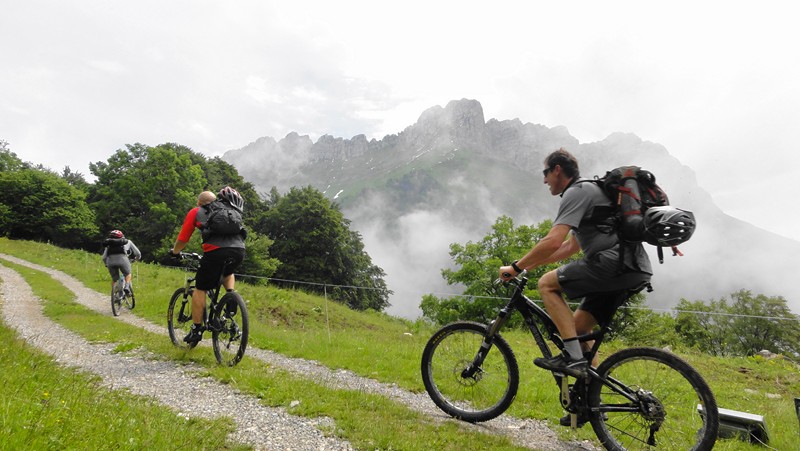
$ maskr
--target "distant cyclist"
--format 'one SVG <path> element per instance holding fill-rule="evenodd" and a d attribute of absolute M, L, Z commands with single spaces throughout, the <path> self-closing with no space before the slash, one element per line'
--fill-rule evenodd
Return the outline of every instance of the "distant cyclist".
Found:
<path fill-rule="evenodd" d="M 112 279 L 112 290 L 121 273 L 125 281 L 125 290 L 128 295 L 132 294 L 131 275 L 131 267 L 130 258 L 137 260 L 141 259 L 141 252 L 131 240 L 125 238 L 123 233 L 119 230 L 112 230 L 103 242 L 104 250 L 102 256 L 102 261 L 108 269 Z"/>
<path fill-rule="evenodd" d="M 216 287 L 222 275 L 222 284 L 228 292 L 234 290 L 235 278 L 233 274 L 245 257 L 245 241 L 246 233 L 240 224 L 235 233 L 215 231 L 209 222 L 213 211 L 221 209 L 232 209 L 238 212 L 237 218 L 243 213 L 244 201 L 240 194 L 233 188 L 226 186 L 217 195 L 209 191 L 202 192 L 198 197 L 197 206 L 189 211 L 184 220 L 182 228 L 171 251 L 172 256 L 176 258 L 189 241 L 196 228 L 201 230 L 203 242 L 202 247 L 204 255 L 196 275 L 196 287 L 192 295 L 192 316 L 193 324 L 189 333 L 183 340 L 188 343 L 196 343 L 201 340 L 204 329 L 202 324 L 207 291 Z"/>

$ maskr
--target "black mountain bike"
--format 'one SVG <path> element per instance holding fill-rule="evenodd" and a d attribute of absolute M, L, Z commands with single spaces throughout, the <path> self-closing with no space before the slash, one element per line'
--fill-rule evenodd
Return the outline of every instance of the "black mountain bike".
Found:
<path fill-rule="evenodd" d="M 562 407 L 569 413 L 574 428 L 578 416 L 588 418 L 599 441 L 609 450 L 656 449 L 679 450 L 707 450 L 713 448 L 718 432 L 718 408 L 712 391 L 699 373 L 680 357 L 661 349 L 637 347 L 622 350 L 609 356 L 596 368 L 590 367 L 587 377 L 571 382 L 568 376 L 553 371 Z M 429 395 L 437 406 L 451 416 L 469 422 L 487 421 L 500 415 L 509 407 L 517 394 L 519 383 L 519 369 L 513 350 L 499 332 L 514 310 L 520 312 L 543 356 L 548 358 L 552 356 L 544 335 L 563 352 L 564 345 L 552 320 L 546 311 L 524 295 L 528 274 L 524 272 L 512 281 L 513 293 L 509 301 L 489 325 L 465 321 L 454 322 L 441 328 L 430 338 L 423 352 L 421 365 L 422 379 Z M 604 323 L 597 331 L 579 337 L 581 342 L 594 342 L 585 356 L 591 363 L 610 327 Z M 618 305 L 650 285 L 645 284 L 620 296 Z"/>
<path fill-rule="evenodd" d="M 130 293 L 128 293 L 124 290 L 125 284 L 125 277 L 120 272 L 119 277 L 112 287 L 111 298 L 110 296 L 111 302 L 112 312 L 114 316 L 119 316 L 124 306 L 131 311 L 135 306 L 135 297 L 132 287 Z"/>
<path fill-rule="evenodd" d="M 244 300 L 238 292 L 227 292 L 218 300 L 219 293 L 222 286 L 222 276 L 215 289 L 207 290 L 207 300 L 203 320 L 205 330 L 211 332 L 213 349 L 218 363 L 233 367 L 244 357 L 249 335 L 249 324 L 248 313 Z M 189 332 L 192 325 L 192 295 L 195 288 L 195 277 L 187 278 L 184 286 L 176 290 L 170 300 L 167 315 L 167 320 L 169 335 L 175 346 L 188 349 L 194 348 L 197 343 L 187 343 L 182 340 Z M 190 270 L 196 270 L 202 257 L 195 253 L 185 253 L 180 254 L 182 260 L 187 261 Z"/>

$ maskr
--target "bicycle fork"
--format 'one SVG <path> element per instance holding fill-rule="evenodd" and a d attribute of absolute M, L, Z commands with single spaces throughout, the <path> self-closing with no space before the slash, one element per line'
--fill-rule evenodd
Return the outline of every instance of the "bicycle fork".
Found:
<path fill-rule="evenodd" d="M 482 370 L 481 368 L 485 359 L 493 344 L 494 337 L 498 331 L 506 321 L 510 310 L 510 306 L 506 306 L 500 310 L 496 319 L 489 323 L 487 330 L 480 347 L 476 355 L 471 362 L 461 373 L 462 378 L 480 379 Z"/>

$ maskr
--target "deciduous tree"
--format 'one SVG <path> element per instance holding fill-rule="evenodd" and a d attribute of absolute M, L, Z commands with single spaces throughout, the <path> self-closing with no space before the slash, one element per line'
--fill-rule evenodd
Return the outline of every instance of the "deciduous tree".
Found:
<path fill-rule="evenodd" d="M 485 322 L 495 317 L 500 306 L 504 301 L 498 298 L 507 298 L 508 293 L 505 287 L 495 283 L 498 268 L 524 255 L 540 240 L 548 233 L 552 225 L 552 221 L 545 221 L 534 227 L 526 225 L 515 226 L 513 220 L 506 216 L 501 216 L 494 223 L 489 234 L 476 243 L 471 241 L 464 244 L 454 243 L 450 245 L 450 255 L 457 269 L 442 269 L 442 275 L 449 285 L 464 286 L 463 295 L 449 298 L 441 298 L 431 295 L 425 296 L 420 306 L 424 317 L 441 324 L 457 319 L 473 320 Z M 558 265 L 552 264 L 534 269 L 528 276 L 534 281 Z M 538 293 L 533 282 L 526 293 L 534 299 L 538 299 Z M 519 324 L 519 318 L 515 316 L 514 323 Z"/>
<path fill-rule="evenodd" d="M 22 169 L 11 171 L 0 171 L 0 190 L 3 194 L 0 199 L 0 235 L 16 238 L 40 241 L 48 241 L 61 246 L 75 248 L 85 246 L 97 233 L 94 213 L 86 206 L 84 193 L 70 185 L 56 174 L 45 170 L 33 169 Z"/>
<path fill-rule="evenodd" d="M 309 282 L 308 288 L 318 292 L 328 292 L 336 299 L 357 310 L 372 309 L 380 311 L 389 305 L 388 300 L 389 291 L 383 279 L 385 275 L 382 269 L 372 263 L 371 259 L 365 251 L 360 234 L 349 229 L 350 222 L 343 215 L 336 204 L 328 200 L 320 191 L 310 186 L 303 188 L 291 188 L 289 192 L 282 196 L 272 191 L 270 208 L 266 213 L 260 226 L 274 241 L 271 250 L 273 256 L 282 262 L 275 274 L 276 279 Z"/>

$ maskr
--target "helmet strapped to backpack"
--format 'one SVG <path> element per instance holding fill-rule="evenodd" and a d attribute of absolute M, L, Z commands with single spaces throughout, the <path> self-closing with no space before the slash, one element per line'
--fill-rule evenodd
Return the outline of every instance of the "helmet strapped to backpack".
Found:
<path fill-rule="evenodd" d="M 240 212 L 243 212 L 244 201 L 240 194 L 234 189 L 228 186 L 225 186 L 219 191 L 218 196 L 219 199 L 227 201 L 229 205 L 230 205 L 236 209 Z"/>
<path fill-rule="evenodd" d="M 668 206 L 650 207 L 646 212 L 644 216 L 644 236 L 647 243 L 658 246 L 671 247 L 685 242 L 689 240 L 694 232 L 696 223 L 693 213 L 688 211 Z"/>

